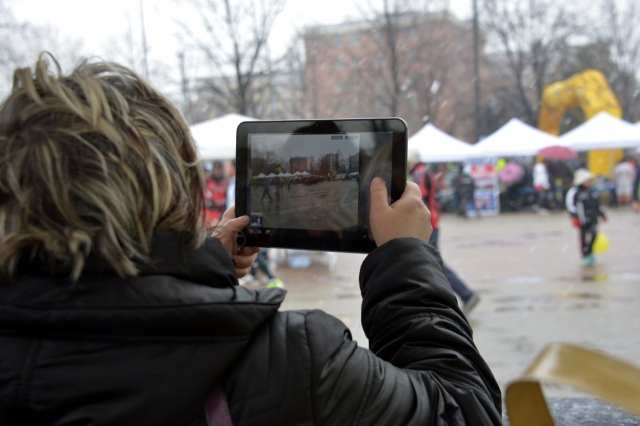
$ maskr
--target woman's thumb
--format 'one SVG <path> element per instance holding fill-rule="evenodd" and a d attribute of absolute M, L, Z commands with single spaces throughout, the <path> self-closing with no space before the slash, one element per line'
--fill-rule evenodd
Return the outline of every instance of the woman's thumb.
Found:
<path fill-rule="evenodd" d="M 370 186 L 371 208 L 373 210 L 377 210 L 385 207 L 389 207 L 388 198 L 388 193 L 385 181 L 379 177 L 375 177 L 372 181 Z"/>

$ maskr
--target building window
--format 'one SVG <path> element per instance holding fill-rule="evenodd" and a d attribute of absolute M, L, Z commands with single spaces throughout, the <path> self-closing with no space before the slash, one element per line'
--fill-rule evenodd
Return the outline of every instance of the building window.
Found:
<path fill-rule="evenodd" d="M 342 69 L 343 65 L 343 62 L 341 58 L 336 58 L 336 60 L 334 62 L 334 68 L 337 70 Z"/>
<path fill-rule="evenodd" d="M 350 35 L 350 44 L 353 46 L 357 46 L 359 43 L 359 34 L 355 33 Z"/>
<path fill-rule="evenodd" d="M 335 46 L 337 47 L 341 46 L 342 42 L 342 40 L 341 36 L 334 36 L 332 40 L 333 40 L 334 47 Z"/>

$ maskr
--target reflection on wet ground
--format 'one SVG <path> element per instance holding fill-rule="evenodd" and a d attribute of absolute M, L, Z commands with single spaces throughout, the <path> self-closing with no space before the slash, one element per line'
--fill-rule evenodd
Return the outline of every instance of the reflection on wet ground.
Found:
<path fill-rule="evenodd" d="M 474 330 L 474 340 L 503 388 L 508 381 L 520 376 L 542 348 L 550 342 L 561 341 L 584 345 L 603 351 L 640 365 L 640 271 L 640 216 L 624 210 L 609 212 L 610 222 L 601 228 L 610 237 L 610 250 L 598 257 L 598 263 L 592 267 L 581 266 L 578 252 L 578 236 L 565 214 L 538 215 L 534 214 L 506 215 L 494 218 L 468 219 L 446 216 L 441 219 L 441 247 L 444 261 L 464 279 L 481 296 L 481 302 L 468 318 Z M 338 317 L 351 329 L 353 337 L 362 346 L 368 346 L 360 321 L 359 268 L 365 256 L 358 254 L 339 254 L 336 268 L 332 271 L 319 262 L 304 270 L 290 269 L 283 265 L 276 271 L 290 290 L 282 309 L 322 309 Z M 551 396 L 574 396 L 574 391 L 565 387 L 550 387 L 544 391 Z"/>

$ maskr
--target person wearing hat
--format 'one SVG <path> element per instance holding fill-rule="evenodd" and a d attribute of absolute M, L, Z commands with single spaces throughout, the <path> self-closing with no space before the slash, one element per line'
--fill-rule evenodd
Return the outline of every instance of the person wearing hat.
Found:
<path fill-rule="evenodd" d="M 437 204 L 435 200 L 435 185 L 432 178 L 427 172 L 425 164 L 421 162 L 418 149 L 409 149 L 407 156 L 407 165 L 410 175 L 410 180 L 419 186 L 422 196 L 422 200 L 431 213 L 431 223 L 433 231 L 428 243 L 437 249 L 438 247 L 438 237 L 439 233 Z M 477 305 L 480 300 L 479 296 L 473 290 L 469 289 L 463 281 L 451 269 L 444 265 L 445 274 L 453 290 L 460 298 L 463 304 L 462 309 L 466 315 Z"/>
<path fill-rule="evenodd" d="M 574 175 L 574 187 L 567 193 L 567 209 L 571 214 L 573 219 L 573 223 L 580 231 L 580 240 L 582 255 L 582 264 L 589 266 L 595 264 L 595 258 L 593 255 L 593 246 L 597 233 L 597 225 L 600 217 L 606 222 L 607 218 L 600 203 L 600 195 L 592 186 L 594 176 L 591 172 L 585 169 L 578 169 Z"/>

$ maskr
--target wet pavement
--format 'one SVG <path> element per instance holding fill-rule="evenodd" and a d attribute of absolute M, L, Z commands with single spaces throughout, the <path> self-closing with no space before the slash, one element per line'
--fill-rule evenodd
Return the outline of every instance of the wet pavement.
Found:
<path fill-rule="evenodd" d="M 311 185 L 301 184 L 286 185 L 281 190 L 274 185 L 266 187 L 256 187 L 252 189 L 250 205 L 252 215 L 258 214 L 262 215 L 262 227 L 281 228 L 285 227 L 294 228 L 303 228 L 308 227 L 315 230 L 339 230 L 357 227 L 358 221 L 358 183 L 354 181 L 328 181 Z"/>
<path fill-rule="evenodd" d="M 442 216 L 440 242 L 444 261 L 464 279 L 481 296 L 481 301 L 468 317 L 474 331 L 474 339 L 503 390 L 508 382 L 518 377 L 547 343 L 558 341 L 575 343 L 606 352 L 640 366 L 640 215 L 627 210 L 614 210 L 609 213 L 610 221 L 600 227 L 610 238 L 610 250 L 599 257 L 595 267 L 580 266 L 577 232 L 570 224 L 566 213 L 537 214 L 533 213 L 506 214 L 496 217 L 466 219 L 453 216 Z M 295 270 L 281 263 L 276 273 L 284 281 L 289 292 L 281 309 L 321 309 L 340 318 L 352 331 L 353 338 L 362 346 L 367 346 L 367 340 L 360 324 L 360 297 L 358 285 L 358 272 L 365 255 L 353 254 L 315 254 L 310 268 Z M 585 396 L 567 387 L 545 386 L 545 394 L 550 397 Z M 330 269 L 332 260 L 337 260 L 334 269 Z"/>

